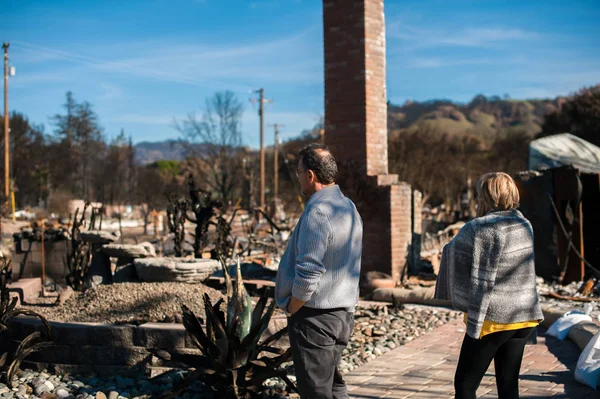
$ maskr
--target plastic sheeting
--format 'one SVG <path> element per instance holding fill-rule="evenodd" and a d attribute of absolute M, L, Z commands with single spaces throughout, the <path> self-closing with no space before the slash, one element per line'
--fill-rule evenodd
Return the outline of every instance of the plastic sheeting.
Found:
<path fill-rule="evenodd" d="M 529 148 L 529 170 L 539 170 L 569 165 L 583 172 L 592 173 L 600 173 L 600 148 L 580 138 L 568 133 L 563 133 L 538 139 L 531 142 Z"/>

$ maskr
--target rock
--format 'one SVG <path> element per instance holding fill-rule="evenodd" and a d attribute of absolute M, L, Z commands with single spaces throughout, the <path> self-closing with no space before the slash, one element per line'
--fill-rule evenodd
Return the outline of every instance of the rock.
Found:
<path fill-rule="evenodd" d="M 108 399 L 118 399 L 119 395 L 119 393 L 115 391 L 110 391 L 108 397 Z"/>
<path fill-rule="evenodd" d="M 36 386 L 44 383 L 46 380 L 45 378 L 37 377 L 31 381 L 31 382 L 33 386 Z"/>
<path fill-rule="evenodd" d="M 40 396 L 44 393 L 49 392 L 49 390 L 48 386 L 42 383 L 42 384 L 37 385 L 34 389 L 34 391 L 35 395 Z"/>
<path fill-rule="evenodd" d="M 120 234 L 117 232 L 112 233 L 105 231 L 85 231 L 80 233 L 82 241 L 87 242 L 93 244 L 103 245 L 111 243 L 115 241 L 119 238 Z"/>
<path fill-rule="evenodd" d="M 93 253 L 89 273 L 87 278 L 87 282 L 89 287 L 94 287 L 101 284 L 108 284 L 112 283 L 112 275 L 110 269 L 110 258 L 103 252 L 99 250 Z"/>
<path fill-rule="evenodd" d="M 95 396 L 95 399 L 107 399 L 106 395 L 102 392 L 97 392 Z"/>
<path fill-rule="evenodd" d="M 155 256 L 148 251 L 146 247 L 140 244 L 109 244 L 102 247 L 101 249 L 104 253 L 110 257 L 122 259 L 123 258 L 133 259 L 140 258 L 145 258 Z"/>
<path fill-rule="evenodd" d="M 150 282 L 188 282 L 192 283 L 203 282 L 212 275 L 212 273 L 220 268 L 218 260 L 208 259 L 167 258 L 148 258 L 144 259 L 134 259 L 134 265 L 141 281 Z"/>
<path fill-rule="evenodd" d="M 57 395 L 53 393 L 49 392 L 45 392 L 39 397 L 42 399 L 57 399 Z"/>
<path fill-rule="evenodd" d="M 115 272 L 113 276 L 113 283 L 135 282 L 139 281 L 135 267 L 132 262 L 121 266 L 117 266 Z"/>
<path fill-rule="evenodd" d="M 2 394 L 10 392 L 10 390 L 5 384 L 1 384 L 5 386 L 1 387 L 0 388 L 0 394 Z"/>
<path fill-rule="evenodd" d="M 60 399 L 65 399 L 69 397 L 70 395 L 70 394 L 67 390 L 60 388 L 62 389 L 57 389 L 56 394 L 56 396 Z"/>
<path fill-rule="evenodd" d="M 54 390 L 55 388 L 54 384 L 51 381 L 47 380 L 49 381 L 45 381 L 44 384 L 48 387 L 50 391 Z"/>
<path fill-rule="evenodd" d="M 138 244 L 144 247 L 152 257 L 156 257 L 157 256 L 156 249 L 155 245 L 150 242 L 146 241 Z"/>

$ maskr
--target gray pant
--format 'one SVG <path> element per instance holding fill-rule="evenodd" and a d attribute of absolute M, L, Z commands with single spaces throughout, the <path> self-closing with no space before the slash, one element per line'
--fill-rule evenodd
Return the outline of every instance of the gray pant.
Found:
<path fill-rule="evenodd" d="M 338 367 L 341 358 L 342 352 L 347 345 L 352 331 L 354 322 L 353 313 L 349 312 L 344 309 L 316 309 L 303 307 L 288 320 L 289 337 L 293 355 L 294 366 L 296 373 L 298 390 L 302 399 L 344 399 L 348 398 L 346 386 Z"/>

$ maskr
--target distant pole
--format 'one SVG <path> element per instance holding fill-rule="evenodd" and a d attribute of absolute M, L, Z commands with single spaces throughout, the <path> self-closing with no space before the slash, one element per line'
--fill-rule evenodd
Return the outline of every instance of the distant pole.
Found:
<path fill-rule="evenodd" d="M 278 132 L 278 126 L 276 123 L 274 129 L 275 130 L 274 135 L 275 133 L 274 144 L 274 196 L 276 202 L 278 198 Z"/>
<path fill-rule="evenodd" d="M 9 193 L 9 125 L 8 102 L 8 87 L 9 65 L 9 58 L 8 53 L 9 43 L 5 42 L 3 45 L 4 53 L 4 157 L 5 179 L 4 183 L 5 188 L 4 191 L 6 203 L 8 203 Z"/>
<path fill-rule="evenodd" d="M 42 262 L 41 260 L 42 272 L 42 293 L 44 292 L 45 282 L 46 282 L 45 269 L 45 221 L 43 218 L 41 221 L 41 256 Z"/>
<path fill-rule="evenodd" d="M 265 203 L 265 162 L 264 139 L 264 103 L 273 102 L 273 100 L 269 100 L 264 98 L 264 89 L 260 89 L 256 91 L 259 93 L 259 107 L 260 129 L 260 208 L 264 209 Z M 253 99 L 252 102 L 257 101 Z"/>
<path fill-rule="evenodd" d="M 259 104 L 260 130 L 260 207 L 264 209 L 265 203 L 265 162 L 264 139 L 264 89 L 261 88 L 259 91 L 259 97 L 260 95 Z"/>
<path fill-rule="evenodd" d="M 286 126 L 284 125 L 275 123 L 277 124 L 270 125 L 274 127 L 274 200 L 278 200 L 278 164 L 279 166 L 278 159 L 279 136 L 279 128 Z"/>

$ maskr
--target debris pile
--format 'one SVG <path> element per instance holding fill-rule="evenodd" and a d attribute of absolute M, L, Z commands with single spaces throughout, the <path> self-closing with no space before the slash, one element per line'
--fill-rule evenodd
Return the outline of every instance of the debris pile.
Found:
<path fill-rule="evenodd" d="M 538 276 L 537 283 L 538 293 L 540 297 L 540 302 L 547 307 L 566 312 L 570 310 L 579 309 L 583 309 L 586 304 L 593 304 L 592 319 L 600 322 L 600 308 L 597 304 L 600 300 L 600 284 L 598 280 L 593 277 L 585 281 L 573 282 L 566 285 L 562 285 L 557 282 L 549 282 Z"/>

